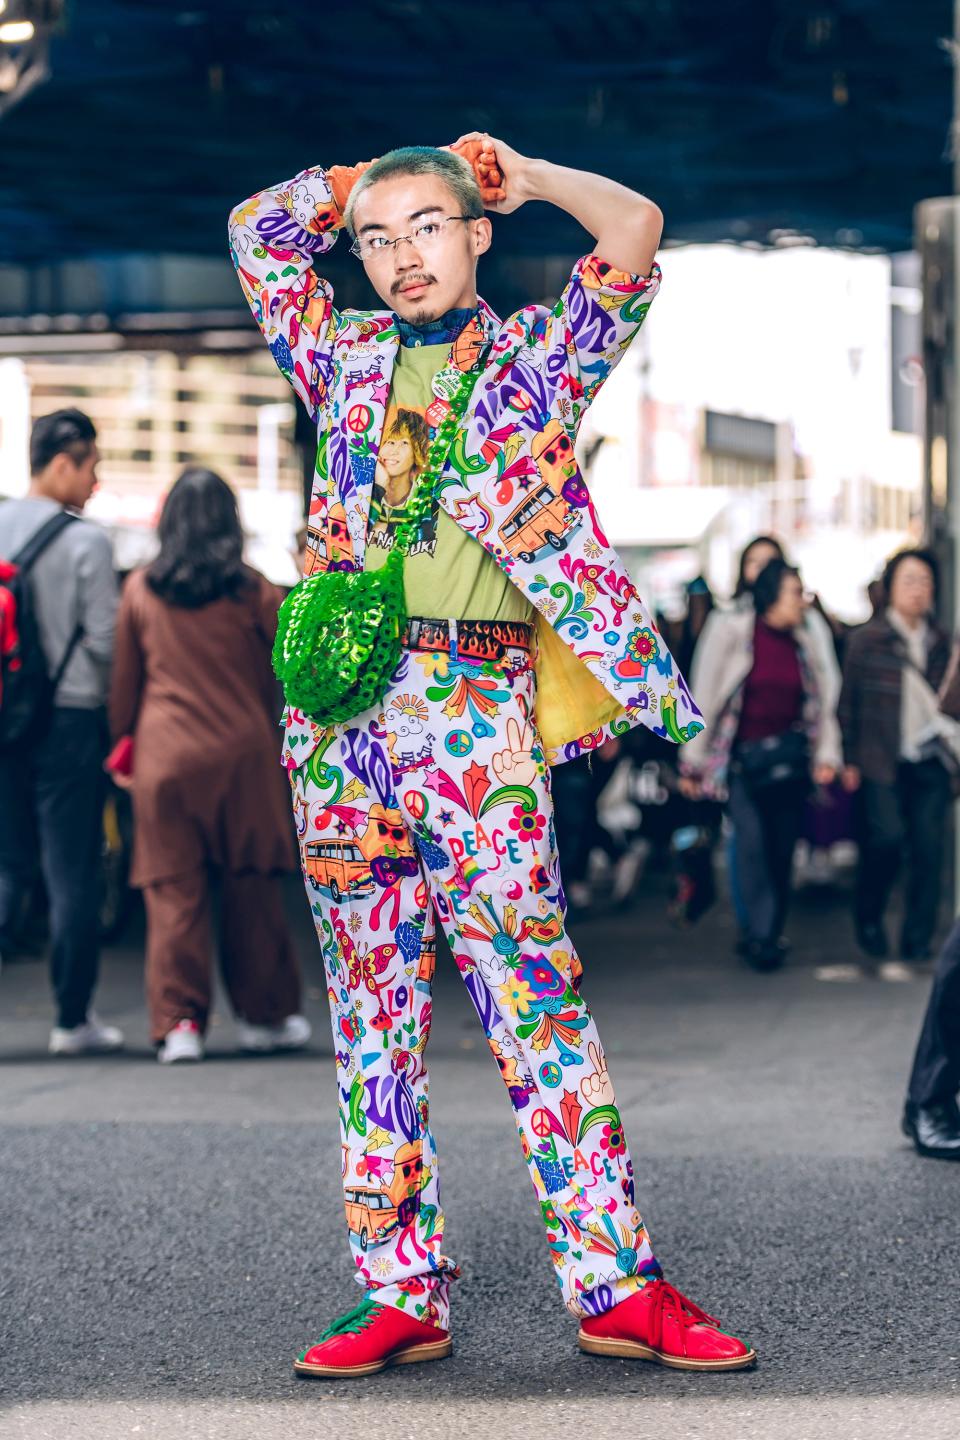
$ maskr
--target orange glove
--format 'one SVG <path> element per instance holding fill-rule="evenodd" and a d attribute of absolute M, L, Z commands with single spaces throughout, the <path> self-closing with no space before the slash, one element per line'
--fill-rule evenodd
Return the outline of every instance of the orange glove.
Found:
<path fill-rule="evenodd" d="M 480 189 L 482 201 L 485 205 L 506 199 L 506 191 L 503 185 L 503 177 L 497 165 L 495 150 L 490 142 L 476 139 L 468 139 L 447 148 L 467 161 L 472 167 Z"/>
<path fill-rule="evenodd" d="M 326 177 L 331 190 L 334 203 L 338 211 L 342 217 L 349 196 L 353 187 L 362 174 L 369 168 L 373 161 L 359 163 L 353 167 L 341 166 L 334 166 L 326 170 Z"/>

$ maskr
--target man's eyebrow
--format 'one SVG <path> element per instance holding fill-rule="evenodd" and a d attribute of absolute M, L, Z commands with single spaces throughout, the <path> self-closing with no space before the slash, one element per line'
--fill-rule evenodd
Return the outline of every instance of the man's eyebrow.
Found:
<path fill-rule="evenodd" d="M 443 207 L 435 205 L 430 207 L 426 207 L 419 210 L 408 215 L 408 222 L 413 221 L 429 214 L 442 213 Z M 373 230 L 384 230 L 388 227 L 379 222 L 370 222 L 361 227 L 357 234 L 361 235 Z"/>

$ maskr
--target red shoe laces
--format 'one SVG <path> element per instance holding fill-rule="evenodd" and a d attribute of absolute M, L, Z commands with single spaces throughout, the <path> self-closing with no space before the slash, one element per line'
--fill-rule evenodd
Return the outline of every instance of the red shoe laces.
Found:
<path fill-rule="evenodd" d="M 656 1350 L 662 1348 L 665 1312 L 677 1321 L 681 1328 L 681 1341 L 686 1354 L 685 1331 L 695 1325 L 705 1323 L 719 1327 L 719 1322 L 673 1286 L 663 1280 L 648 1282 L 644 1289 L 653 1288 L 650 1306 L 651 1344 Z"/>

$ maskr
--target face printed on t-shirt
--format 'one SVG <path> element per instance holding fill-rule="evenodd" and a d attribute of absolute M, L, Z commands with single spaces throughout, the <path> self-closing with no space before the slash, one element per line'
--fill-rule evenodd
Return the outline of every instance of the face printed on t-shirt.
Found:
<path fill-rule="evenodd" d="M 376 466 L 371 502 L 368 543 L 382 549 L 392 549 L 397 528 L 405 518 L 405 508 L 418 478 L 426 467 L 430 438 L 424 410 L 418 407 L 398 408 L 391 404 L 387 414 Z M 419 532 L 409 547 L 407 554 L 433 553 L 436 541 L 436 511 L 420 527 Z"/>

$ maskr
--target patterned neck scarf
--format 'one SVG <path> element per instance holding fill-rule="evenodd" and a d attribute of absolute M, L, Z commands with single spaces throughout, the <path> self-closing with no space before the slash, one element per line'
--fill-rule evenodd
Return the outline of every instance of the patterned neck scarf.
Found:
<path fill-rule="evenodd" d="M 416 326 L 395 315 L 401 345 L 408 347 L 416 347 L 428 345 L 451 344 L 469 322 L 478 315 L 479 307 L 450 310 L 440 317 L 421 326 Z"/>

